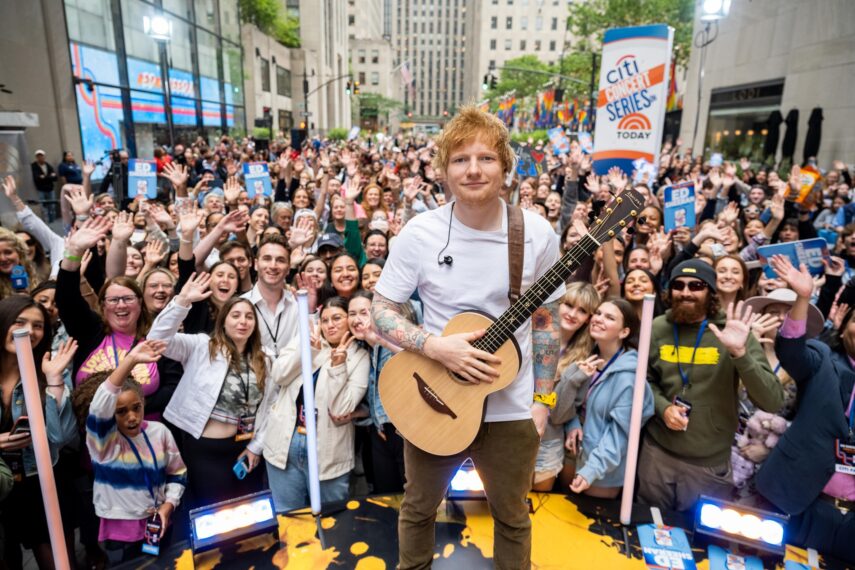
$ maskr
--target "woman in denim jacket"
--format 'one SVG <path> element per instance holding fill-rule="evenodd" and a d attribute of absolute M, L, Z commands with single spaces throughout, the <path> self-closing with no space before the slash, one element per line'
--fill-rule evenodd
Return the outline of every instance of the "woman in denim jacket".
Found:
<path fill-rule="evenodd" d="M 14 486 L 2 509 L 2 520 L 5 531 L 5 551 L 2 555 L 8 568 L 21 567 L 22 562 L 21 547 L 32 549 L 40 568 L 54 568 L 32 442 L 29 432 L 11 433 L 16 421 L 27 413 L 12 332 L 20 328 L 29 328 L 35 363 L 42 364 L 38 378 L 52 464 L 57 464 L 59 450 L 77 437 L 77 428 L 70 400 L 70 392 L 62 378 L 63 370 L 67 367 L 77 348 L 76 342 L 71 340 L 63 344 L 52 359 L 46 356 L 50 349 L 52 337 L 49 316 L 43 308 L 28 296 L 12 296 L 0 301 L 0 333 L 5 342 L 0 363 L 0 391 L 2 395 L 0 406 L 0 456 L 10 467 L 15 480 Z"/>

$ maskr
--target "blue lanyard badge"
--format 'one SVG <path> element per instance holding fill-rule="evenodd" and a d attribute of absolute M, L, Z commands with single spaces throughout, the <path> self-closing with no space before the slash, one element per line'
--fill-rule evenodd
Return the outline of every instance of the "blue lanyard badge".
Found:
<path fill-rule="evenodd" d="M 676 322 L 673 326 L 674 336 L 674 343 L 675 357 L 677 361 L 678 368 L 682 381 L 684 394 L 689 382 L 689 374 L 683 370 L 680 358 L 679 331 Z M 689 366 L 693 366 L 697 350 L 702 340 L 703 335 L 708 324 L 708 320 L 704 319 L 701 323 L 699 329 L 695 344 L 693 349 L 692 356 Z"/>
<path fill-rule="evenodd" d="M 616 353 L 611 358 L 602 370 L 595 374 L 594 378 L 592 382 L 587 391 L 584 402 L 586 402 L 594 388 L 597 387 L 605 376 L 605 374 L 608 369 L 623 352 L 623 349 L 621 349 Z"/>
<path fill-rule="evenodd" d="M 122 434 L 125 438 L 130 446 L 142 470 L 148 490 L 154 502 L 155 510 L 158 506 L 157 498 L 155 492 L 155 488 L 145 464 L 142 459 L 140 454 L 132 440 L 127 436 Z M 155 474 L 159 471 L 158 465 L 155 452 L 145 431 L 141 429 L 141 432 L 150 451 L 152 458 Z"/>

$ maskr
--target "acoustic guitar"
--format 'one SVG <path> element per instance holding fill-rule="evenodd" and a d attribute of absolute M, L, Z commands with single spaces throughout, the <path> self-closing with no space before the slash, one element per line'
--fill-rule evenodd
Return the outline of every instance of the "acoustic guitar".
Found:
<path fill-rule="evenodd" d="M 513 334 L 574 271 L 595 252 L 597 248 L 634 222 L 644 205 L 643 195 L 631 189 L 622 192 L 593 220 L 588 232 L 497 319 L 473 310 L 463 312 L 450 319 L 443 332 L 443 336 L 486 329 L 486 334 L 472 344 L 477 348 L 496 355 L 500 358 L 499 376 L 491 383 L 474 384 L 459 378 L 439 362 L 416 353 L 404 351 L 390 358 L 383 368 L 379 380 L 379 392 L 384 409 L 394 425 L 409 442 L 426 452 L 442 456 L 453 455 L 467 448 L 477 435 L 485 410 L 487 396 L 510 385 L 518 375 L 521 362 L 520 349 Z"/>

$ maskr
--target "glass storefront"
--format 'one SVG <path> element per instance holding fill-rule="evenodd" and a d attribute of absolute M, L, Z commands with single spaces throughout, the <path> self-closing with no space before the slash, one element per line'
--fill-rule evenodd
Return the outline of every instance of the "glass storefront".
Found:
<path fill-rule="evenodd" d="M 170 135 L 166 113 L 171 111 L 174 142 L 186 144 L 201 136 L 210 141 L 224 133 L 240 136 L 246 132 L 243 88 L 243 72 L 237 0 L 91 0 L 64 0 L 84 159 L 99 161 L 110 149 L 125 148 L 134 156 L 150 158 L 156 146 L 169 145 Z M 145 18 L 166 17 L 171 25 L 171 38 L 164 46 L 145 32 Z M 115 29 L 120 21 L 120 33 Z"/>
<path fill-rule="evenodd" d="M 712 90 L 705 142 L 705 150 L 709 153 L 721 153 L 725 158 L 732 159 L 745 156 L 756 162 L 763 162 L 763 149 L 768 131 L 768 121 L 772 112 L 779 111 L 785 82 L 781 79 L 759 83 Z"/>

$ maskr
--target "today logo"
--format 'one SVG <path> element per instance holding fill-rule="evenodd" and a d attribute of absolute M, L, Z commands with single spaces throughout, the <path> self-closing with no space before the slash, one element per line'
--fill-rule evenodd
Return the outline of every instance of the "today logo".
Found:
<path fill-rule="evenodd" d="M 620 119 L 617 126 L 617 134 L 618 138 L 627 139 L 646 139 L 650 137 L 652 129 L 652 125 L 650 119 L 645 115 L 641 113 L 632 113 Z"/>

